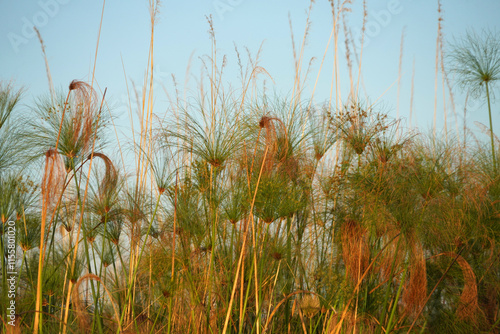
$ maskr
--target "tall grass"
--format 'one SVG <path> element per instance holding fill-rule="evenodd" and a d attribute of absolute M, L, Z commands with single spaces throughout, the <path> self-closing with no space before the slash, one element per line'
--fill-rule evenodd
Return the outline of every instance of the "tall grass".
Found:
<path fill-rule="evenodd" d="M 201 88 L 195 104 L 177 96 L 165 118 L 153 113 L 153 49 L 157 2 L 151 2 L 151 43 L 139 120 L 132 144 L 132 170 L 122 170 L 116 166 L 129 164 L 118 160 L 106 143 L 110 119 L 105 100 L 90 84 L 73 80 L 67 92 L 53 93 L 36 101 L 27 114 L 20 111 L 21 92 L 6 84 L 0 85 L 0 164 L 1 262 L 0 304 L 3 332 L 196 333 L 478 333 L 499 332 L 500 181 L 495 163 L 495 150 L 479 141 L 467 145 L 405 128 L 401 120 L 392 119 L 375 104 L 364 103 L 359 95 L 359 80 L 351 69 L 351 91 L 345 99 L 340 96 L 337 60 L 332 75 L 332 98 L 321 105 L 305 99 L 303 89 L 309 70 L 303 66 L 309 26 L 307 22 L 300 50 L 294 50 L 295 77 L 292 95 L 288 99 L 260 94 L 259 75 L 270 76 L 255 57 L 245 69 L 238 53 L 242 81 L 239 90 L 222 85 L 227 58 L 218 56 L 214 23 L 209 19 L 213 51 L 204 62 L 210 89 Z M 10 220 L 16 224 L 16 327 L 8 324 L 7 225 Z M 333 29 L 330 37 L 337 57 L 340 24 L 349 10 L 349 3 L 332 2 Z"/>

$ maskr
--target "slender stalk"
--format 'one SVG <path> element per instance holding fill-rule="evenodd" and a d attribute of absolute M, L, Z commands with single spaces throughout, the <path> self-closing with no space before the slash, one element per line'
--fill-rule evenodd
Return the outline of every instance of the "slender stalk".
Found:
<path fill-rule="evenodd" d="M 232 290 L 231 297 L 227 312 L 223 330 L 222 334 L 225 334 L 228 328 L 228 325 L 234 299 L 234 296 L 237 285 L 240 269 L 245 251 L 246 242 L 247 238 L 247 234 L 248 230 L 245 230 L 244 237 L 239 259 L 238 262 L 237 269 Z M 266 147 L 264 154 L 264 158 L 261 167 L 255 190 L 254 191 L 252 202 L 250 207 L 250 211 L 249 218 L 252 222 L 254 218 L 252 213 L 254 206 L 257 193 L 265 162 L 269 147 Z M 242 324 L 242 319 L 240 319 L 240 327 Z M 243 275 L 241 279 L 243 282 Z"/>
<path fill-rule="evenodd" d="M 389 334 L 392 329 L 394 317 L 397 309 L 398 302 L 402 291 L 403 284 L 404 285 L 408 268 L 408 263 L 407 265 L 404 272 L 395 298 L 393 304 L 393 306 L 388 322 L 385 332 Z"/>
<path fill-rule="evenodd" d="M 74 269 L 80 241 L 79 242 L 80 233 L 82 228 L 83 220 L 83 208 L 85 208 L 86 201 L 87 197 L 89 183 L 89 179 L 87 179 L 83 200 L 81 206 L 82 210 L 79 223 L 76 240 L 77 240 L 75 247 L 73 251 L 74 253 L 70 270 L 70 273 L 73 273 Z M 70 297 L 72 290 L 73 284 L 70 279 L 70 282 L 68 288 L 63 326 L 63 334 L 66 334 L 67 326 L 67 321 L 69 313 L 69 305 Z M 92 169 L 93 160 L 96 138 L 98 136 L 94 136 L 91 152 L 90 159 L 88 174 L 89 176 Z M 107 88 L 104 91 L 96 123 L 95 132 L 98 128 L 102 110 L 102 107 L 106 96 Z M 76 181 L 76 175 L 75 178 Z"/>
<path fill-rule="evenodd" d="M 489 116 L 490 133 L 491 143 L 492 157 L 494 170 L 496 173 L 497 168 L 496 163 L 495 148 L 494 139 L 494 135 L 492 121 L 491 106 L 490 102 L 489 83 L 487 80 L 485 83 L 487 99 Z"/>
<path fill-rule="evenodd" d="M 133 269 L 132 278 L 128 285 L 127 293 L 125 301 L 129 301 L 132 293 L 132 289 L 135 285 L 135 280 L 137 273 L 139 262 L 142 257 L 145 247 L 147 241 L 146 237 L 140 249 L 139 257 L 137 257 L 136 264 Z M 146 234 L 148 237 L 149 234 L 158 209 L 160 200 L 160 196 L 158 196 L 153 214 L 150 220 Z M 124 308 L 121 314 L 119 324 L 119 328 L 116 334 L 119 334 L 124 319 L 126 308 Z"/>
<path fill-rule="evenodd" d="M 48 206 L 48 198 L 44 198 L 41 219 L 41 227 L 40 246 L 40 250 L 38 266 L 38 273 L 37 286 L 35 308 L 35 314 L 34 325 L 33 329 L 35 334 L 42 333 L 42 315 L 41 311 L 42 295 L 42 279 L 43 271 L 45 231 L 46 218 Z M 70 90 L 67 95 L 64 105 L 61 117 L 61 121 L 56 142 L 55 148 L 55 152 L 57 152 L 58 147 L 62 128 L 71 90 Z M 54 171 L 50 171 L 51 174 Z"/>

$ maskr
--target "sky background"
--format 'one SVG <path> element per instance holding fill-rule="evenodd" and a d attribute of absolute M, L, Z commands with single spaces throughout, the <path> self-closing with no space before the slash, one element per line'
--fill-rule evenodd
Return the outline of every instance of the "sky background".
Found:
<path fill-rule="evenodd" d="M 260 64 L 274 78 L 274 83 L 268 81 L 265 87 L 283 97 L 290 96 L 293 88 L 294 69 L 289 17 L 292 21 L 296 44 L 300 45 L 306 21 L 309 0 L 187 0 L 161 2 L 159 19 L 155 28 L 154 60 L 155 64 L 155 113 L 162 114 L 168 106 L 167 98 L 160 85 L 173 94 L 172 74 L 187 96 L 197 97 L 203 56 L 211 53 L 211 44 L 206 16 L 212 14 L 219 57 L 227 56 L 227 67 L 223 81 L 236 87 L 240 81 L 234 45 L 238 46 L 242 55 L 246 46 L 254 56 L 263 42 Z M 93 66 L 103 1 L 51 0 L 0 0 L 0 80 L 13 81 L 16 87 L 24 87 L 26 92 L 23 102 L 28 107 L 36 97 L 48 93 L 46 70 L 39 42 L 31 27 L 36 24 L 44 40 L 54 86 L 66 90 L 71 79 L 90 80 Z M 413 114 L 422 133 L 431 129 L 434 110 L 436 41 L 438 20 L 437 1 L 419 0 L 368 0 L 367 40 L 363 53 L 362 73 L 366 94 L 362 97 L 368 101 L 379 100 L 381 108 L 395 118 L 398 113 L 397 100 L 397 83 L 401 38 L 403 29 L 405 34 L 399 110 L 399 116 L 408 123 L 413 65 L 415 70 Z M 107 100 L 113 108 L 121 132 L 126 133 L 128 126 L 127 92 L 126 83 L 134 82 L 139 89 L 143 84 L 148 59 L 150 28 L 148 0 L 107 0 L 105 6 L 95 74 L 97 85 L 102 90 L 107 87 Z M 443 32 L 446 42 L 464 35 L 467 29 L 499 29 L 500 0 L 442 0 Z M 311 27 L 305 54 L 305 64 L 315 57 L 303 97 L 310 98 L 310 92 L 316 78 L 332 27 L 332 18 L 329 1 L 319 0 L 314 3 L 311 15 Z M 316 104 L 329 100 L 331 76 L 333 65 L 333 51 L 330 47 L 313 100 Z M 488 124 L 487 108 L 484 102 L 469 100 L 467 119 L 468 127 L 475 128 L 474 121 Z M 362 24 L 362 1 L 353 1 L 352 12 L 348 16 L 348 24 L 353 34 L 360 32 Z M 457 118 L 462 125 L 465 95 L 454 85 Z M 438 129 L 443 128 L 443 92 L 439 80 L 438 99 Z M 348 92 L 348 74 L 345 62 L 341 62 L 341 81 L 343 96 Z M 500 120 L 499 103 L 495 102 L 493 106 L 494 129 L 498 129 Z M 455 120 L 449 108 L 448 128 L 455 128 Z M 192 54 L 188 85 L 184 88 L 186 71 Z M 500 84 L 494 88 L 499 97 Z M 342 41 L 339 55 L 343 55 Z"/>

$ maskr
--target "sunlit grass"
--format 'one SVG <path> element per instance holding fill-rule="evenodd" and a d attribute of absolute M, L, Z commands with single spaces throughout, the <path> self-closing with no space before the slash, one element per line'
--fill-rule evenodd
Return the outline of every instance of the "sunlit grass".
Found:
<path fill-rule="evenodd" d="M 209 20 L 213 48 L 206 77 L 210 83 L 209 95 L 201 88 L 196 103 L 178 100 L 162 117 L 153 112 L 152 83 L 143 92 L 139 126 L 130 144 L 133 164 L 115 159 L 117 152 L 108 145 L 109 116 L 102 96 L 89 84 L 73 80 L 68 91 L 38 99 L 22 114 L 21 92 L 6 84 L 0 85 L 0 169 L 1 259 L 0 306 L 3 332 L 78 333 L 441 333 L 495 333 L 500 330 L 499 305 L 500 180 L 494 158 L 499 148 L 477 141 L 464 148 L 463 143 L 405 128 L 402 120 L 393 119 L 376 104 L 370 105 L 358 99 L 356 91 L 343 99 L 338 96 L 322 104 L 302 100 L 301 60 L 296 62 L 293 97 L 285 98 L 259 93 L 258 74 L 268 74 L 251 58 L 239 89 L 224 86 L 222 76 L 226 59 L 218 60 L 213 23 Z M 9 249 L 8 222 L 16 224 L 15 328 L 9 324 L 8 308 L 10 301 L 7 268 Z M 158 11 L 152 1 L 152 27 Z"/>

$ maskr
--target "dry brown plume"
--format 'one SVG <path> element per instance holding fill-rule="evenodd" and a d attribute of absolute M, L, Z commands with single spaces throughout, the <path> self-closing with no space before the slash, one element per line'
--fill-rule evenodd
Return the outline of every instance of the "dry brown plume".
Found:
<path fill-rule="evenodd" d="M 72 292 L 72 300 L 75 307 L 75 311 L 76 317 L 78 321 L 80 329 L 83 331 L 90 331 L 90 326 L 91 318 L 90 320 L 89 315 L 86 311 L 82 301 L 80 297 L 79 288 L 82 283 L 88 278 L 88 274 L 79 279 L 74 286 Z"/>
<path fill-rule="evenodd" d="M 280 123 L 283 128 L 286 142 L 288 141 L 285 124 L 277 117 L 272 117 L 265 115 L 260 118 L 259 124 L 259 128 L 266 130 L 264 135 L 265 139 L 265 144 L 268 149 L 268 152 L 264 164 L 263 172 L 269 172 L 272 170 L 275 163 L 279 158 L 277 155 L 278 151 L 278 132 L 274 122 Z"/>
<path fill-rule="evenodd" d="M 345 265 L 347 274 L 352 278 L 355 283 L 357 283 L 362 274 L 363 274 L 368 266 L 370 254 L 367 242 L 365 238 L 366 234 L 366 229 L 358 222 L 352 219 L 348 219 L 342 226 L 341 231 L 342 253 L 343 260 Z"/>
<path fill-rule="evenodd" d="M 406 314 L 414 318 L 424 306 L 426 301 L 427 293 L 427 284 L 426 263 L 422 246 L 415 238 L 411 237 L 409 242 L 410 250 L 410 257 L 409 278 L 408 282 L 405 284 L 402 299 Z"/>
<path fill-rule="evenodd" d="M 102 281 L 97 275 L 93 274 L 86 274 L 79 279 L 75 284 L 71 293 L 73 302 L 75 306 L 76 316 L 82 331 L 89 330 L 90 328 L 90 322 L 91 320 L 86 312 L 81 299 L 80 298 L 79 287 L 84 281 L 89 280 L 94 280 L 102 283 Z M 113 307 L 115 319 L 119 325 L 120 319 L 115 303 L 105 285 L 101 285 L 106 293 L 110 299 L 111 303 Z M 119 329 L 121 333 L 121 325 Z"/>
<path fill-rule="evenodd" d="M 41 188 L 44 207 L 48 209 L 56 205 L 57 202 L 64 185 L 64 181 L 66 172 L 63 159 L 59 153 L 55 149 L 51 148 L 45 154 L 45 165 Z"/>
<path fill-rule="evenodd" d="M 103 160 L 106 168 L 104 177 L 101 183 L 99 190 L 99 195 L 101 199 L 105 197 L 116 185 L 118 180 L 118 174 L 110 158 L 104 154 L 98 152 L 94 152 L 92 157 L 97 157 Z"/>
<path fill-rule="evenodd" d="M 476 323 L 479 319 L 478 319 L 482 312 L 479 307 L 478 302 L 478 293 L 477 288 L 476 277 L 470 265 L 462 256 L 457 254 L 453 252 L 448 253 L 444 253 L 443 255 L 455 258 L 461 269 L 463 274 L 464 281 L 464 285 L 462 293 L 459 300 L 459 304 L 456 312 L 458 317 L 462 320 L 468 320 Z"/>
<path fill-rule="evenodd" d="M 377 267 L 376 271 L 380 273 L 382 281 L 386 281 L 391 279 L 391 272 L 397 272 L 404 260 L 404 252 L 401 251 L 402 247 L 402 240 L 400 240 L 401 236 L 399 236 L 400 232 L 396 229 L 387 229 L 386 234 L 383 238 L 388 241 L 394 238 L 394 241 L 390 243 L 387 247 L 386 251 L 381 254 L 380 259 L 380 263 Z"/>
<path fill-rule="evenodd" d="M 82 81 L 74 80 L 69 84 L 69 90 L 73 93 L 70 105 L 71 118 L 73 134 L 73 142 L 76 143 L 81 140 L 83 149 L 85 152 L 89 147 L 89 146 L 93 132 L 93 124 L 99 112 L 99 106 L 96 92 L 90 85 Z"/>

